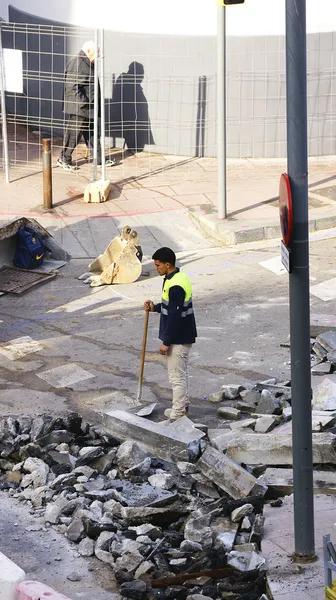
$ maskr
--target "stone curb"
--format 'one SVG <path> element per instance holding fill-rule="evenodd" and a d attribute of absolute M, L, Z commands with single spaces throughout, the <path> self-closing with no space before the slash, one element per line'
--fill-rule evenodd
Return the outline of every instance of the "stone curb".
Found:
<path fill-rule="evenodd" d="M 32 600 L 48 598 L 48 600 L 69 600 L 69 598 L 60 593 L 56 591 L 44 584 L 37 581 L 30 580 L 26 580 L 21 582 L 18 586 L 16 592 L 15 600 Z"/>
<path fill-rule="evenodd" d="M 0 596 L 1 600 L 35 600 L 38 598 L 49 598 L 49 600 L 69 600 L 69 599 L 41 582 L 30 580 L 25 580 L 26 573 L 15 563 L 6 556 L 0 552 Z"/>
<path fill-rule="evenodd" d="M 214 232 L 216 237 L 222 240 L 226 246 L 232 246 L 245 243 L 281 238 L 280 223 L 277 221 L 268 222 L 262 225 L 257 221 L 246 221 L 242 222 L 223 220 L 219 220 L 216 214 L 209 214 L 201 212 L 200 210 L 195 209 L 189 212 L 190 216 L 197 221 L 203 229 L 207 229 L 210 234 Z M 309 217 L 309 232 L 313 232 L 332 228 L 336 227 L 336 208 L 331 211 L 326 211 L 317 216 L 313 215 Z"/>

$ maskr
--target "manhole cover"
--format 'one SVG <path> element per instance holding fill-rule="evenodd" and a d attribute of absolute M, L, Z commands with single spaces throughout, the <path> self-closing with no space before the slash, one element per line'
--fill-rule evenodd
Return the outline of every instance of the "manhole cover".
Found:
<path fill-rule="evenodd" d="M 57 273 L 44 273 L 24 270 L 13 267 L 4 266 L 0 268 L 0 291 L 15 294 L 20 294 L 35 285 L 39 284 L 56 277 Z"/>

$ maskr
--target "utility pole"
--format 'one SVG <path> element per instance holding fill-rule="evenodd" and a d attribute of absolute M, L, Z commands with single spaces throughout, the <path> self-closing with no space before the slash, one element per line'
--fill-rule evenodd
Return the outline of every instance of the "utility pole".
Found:
<path fill-rule="evenodd" d="M 313 560 L 315 556 L 314 537 L 313 470 L 312 447 L 310 331 L 309 282 L 308 199 L 308 161 L 307 138 L 307 84 L 306 61 L 306 0 L 286 0 L 286 76 L 287 130 L 287 165 L 293 203 L 292 239 L 290 243 L 291 270 L 289 278 L 291 368 L 292 412 L 293 466 L 295 556 L 298 561 L 301 559 Z"/>
<path fill-rule="evenodd" d="M 227 196 L 226 173 L 227 167 L 226 162 L 226 7 L 218 4 L 217 9 L 217 138 L 218 178 L 218 219 L 225 219 L 227 215 Z"/>

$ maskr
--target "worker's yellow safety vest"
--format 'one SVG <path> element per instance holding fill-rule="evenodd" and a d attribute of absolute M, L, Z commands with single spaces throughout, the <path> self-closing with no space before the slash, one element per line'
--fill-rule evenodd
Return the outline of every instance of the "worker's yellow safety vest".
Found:
<path fill-rule="evenodd" d="M 185 297 L 183 306 L 181 314 L 181 317 L 185 317 L 193 313 L 192 300 L 192 288 L 191 283 L 188 277 L 182 271 L 178 271 L 172 278 L 166 279 L 163 288 L 162 292 L 162 296 L 161 313 L 164 315 L 168 315 L 169 293 L 170 288 L 174 286 L 179 286 L 183 289 L 185 293 Z"/>

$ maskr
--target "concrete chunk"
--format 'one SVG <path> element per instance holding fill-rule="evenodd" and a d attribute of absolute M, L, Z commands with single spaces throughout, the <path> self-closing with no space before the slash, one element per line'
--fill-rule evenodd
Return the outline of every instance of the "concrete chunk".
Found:
<path fill-rule="evenodd" d="M 329 332 L 322 333 L 317 336 L 317 342 L 324 348 L 329 352 L 336 350 L 336 331 L 327 331 Z"/>
<path fill-rule="evenodd" d="M 313 406 L 315 409 L 326 410 L 336 410 L 336 383 L 329 378 L 325 378 L 313 391 Z"/>
<path fill-rule="evenodd" d="M 255 433 L 267 433 L 274 429 L 277 423 L 277 418 L 273 415 L 266 415 L 262 417 L 257 419 L 255 424 L 255 428 L 254 429 Z"/>
<path fill-rule="evenodd" d="M 237 462 L 252 465 L 292 465 L 292 435 L 260 434 L 255 434 L 251 435 L 240 434 L 240 436 L 228 443 L 227 456 Z M 334 435 L 330 433 L 313 433 L 313 460 L 314 464 L 336 463 L 336 439 Z"/>
<path fill-rule="evenodd" d="M 246 498 L 254 489 L 254 493 L 261 493 L 262 495 L 266 492 L 266 488 L 258 488 L 257 479 L 239 465 L 216 449 L 208 447 L 199 460 L 197 464 L 201 472 L 234 499 Z M 253 436 L 248 436 L 252 439 Z"/>
<path fill-rule="evenodd" d="M 168 425 L 152 422 L 146 419 L 121 410 L 113 410 L 103 412 L 103 427 L 104 431 L 111 434 L 121 441 L 131 439 L 137 443 L 139 447 L 163 458 L 180 460 L 184 461 L 189 459 L 188 444 L 204 436 L 204 434 L 198 430 L 186 431 L 182 432 L 176 430 Z"/>
<path fill-rule="evenodd" d="M 234 431 L 249 428 L 254 429 L 254 428 L 256 421 L 253 417 L 249 419 L 245 419 L 237 421 L 233 423 L 230 423 L 230 429 Z"/>
<path fill-rule="evenodd" d="M 239 385 L 226 384 L 222 385 L 221 390 L 223 393 L 223 398 L 230 400 L 232 400 L 238 398 L 240 391 L 244 390 L 243 389 L 243 386 Z"/>
<path fill-rule="evenodd" d="M 241 411 L 233 407 L 219 407 L 217 412 L 218 416 L 222 418 L 235 420 L 240 418 L 241 414 Z"/>
<path fill-rule="evenodd" d="M 258 480 L 261 483 L 268 486 L 273 489 L 278 493 L 287 495 L 293 493 L 293 473 L 292 469 L 272 468 L 268 468 Z M 336 494 L 336 473 L 333 471 L 313 471 L 313 476 L 314 494 Z"/>

